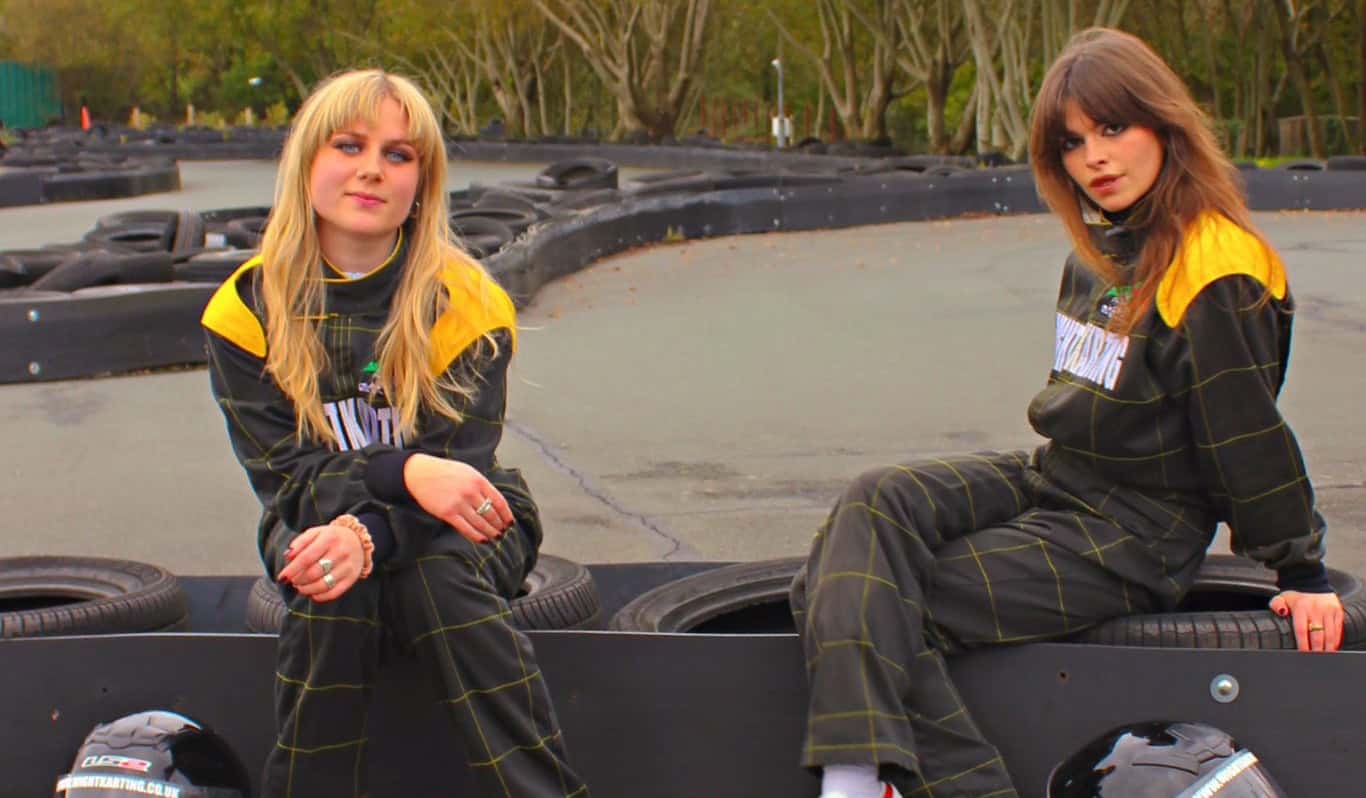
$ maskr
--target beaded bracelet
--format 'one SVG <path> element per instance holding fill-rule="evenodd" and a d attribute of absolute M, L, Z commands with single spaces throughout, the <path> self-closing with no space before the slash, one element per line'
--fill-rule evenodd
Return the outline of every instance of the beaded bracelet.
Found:
<path fill-rule="evenodd" d="M 332 520 L 332 525 L 342 526 L 355 532 L 362 548 L 364 563 L 357 580 L 367 578 L 373 570 L 373 558 L 374 544 L 366 526 L 352 514 L 343 514 Z"/>

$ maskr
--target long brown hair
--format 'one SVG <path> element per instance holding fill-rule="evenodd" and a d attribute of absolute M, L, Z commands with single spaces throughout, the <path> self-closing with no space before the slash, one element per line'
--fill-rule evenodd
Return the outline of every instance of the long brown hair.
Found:
<path fill-rule="evenodd" d="M 1153 186 L 1130 210 L 1125 224 L 1142 232 L 1144 241 L 1131 277 L 1124 280 L 1133 286 L 1133 294 L 1113 326 L 1127 333 L 1151 306 L 1163 276 L 1174 261 L 1186 230 L 1204 213 L 1217 212 L 1266 243 L 1252 223 L 1237 170 L 1221 148 L 1205 114 L 1193 100 L 1186 85 L 1147 44 L 1135 36 L 1114 29 L 1094 28 L 1077 33 L 1047 72 L 1033 109 L 1029 152 L 1036 185 L 1045 202 L 1062 221 L 1082 262 L 1112 284 L 1122 281 L 1117 268 L 1091 241 L 1082 213 L 1083 204 L 1091 202 L 1064 169 L 1062 143 L 1067 136 L 1066 109 L 1071 102 L 1097 123 L 1137 125 L 1153 129 L 1163 147 L 1164 161 Z"/>
<path fill-rule="evenodd" d="M 450 302 L 441 277 L 443 270 L 459 262 L 483 276 L 482 267 L 455 245 L 448 223 L 447 158 L 439 124 L 425 96 L 410 80 L 374 69 L 343 72 L 321 83 L 304 102 L 293 122 L 280 157 L 273 210 L 263 236 L 260 293 L 264 304 L 267 340 L 266 369 L 295 406 L 297 437 L 335 443 L 320 401 L 319 375 L 329 366 L 317 329 L 325 311 L 322 257 L 315 216 L 309 193 L 309 174 L 318 151 L 333 133 L 360 118 L 374 124 L 384 99 L 396 100 L 407 116 L 409 138 L 417 151 L 420 175 L 414 214 L 406 225 L 408 261 L 377 344 L 379 368 L 375 378 L 396 412 L 396 425 L 405 439 L 413 434 L 420 407 L 457 420 L 461 417 L 450 395 L 469 397 L 474 386 L 446 380 L 431 369 L 431 330 Z M 479 298 L 489 302 L 487 290 Z"/>

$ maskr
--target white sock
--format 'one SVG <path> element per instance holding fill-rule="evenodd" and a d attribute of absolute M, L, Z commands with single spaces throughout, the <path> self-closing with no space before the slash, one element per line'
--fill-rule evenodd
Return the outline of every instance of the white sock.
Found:
<path fill-rule="evenodd" d="M 822 769 L 822 795 L 838 794 L 848 798 L 882 798 L 884 788 L 878 777 L 878 768 L 873 765 L 828 765 Z"/>

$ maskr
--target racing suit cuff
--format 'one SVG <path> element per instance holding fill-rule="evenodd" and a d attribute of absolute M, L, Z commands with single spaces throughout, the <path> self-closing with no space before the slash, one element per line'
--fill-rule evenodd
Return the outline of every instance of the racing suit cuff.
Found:
<path fill-rule="evenodd" d="M 396 538 L 385 516 L 379 513 L 365 512 L 356 516 L 359 521 L 364 524 L 370 535 L 374 548 L 372 555 L 373 561 L 377 566 L 385 562 L 393 552 L 396 546 Z"/>
<path fill-rule="evenodd" d="M 1320 561 L 1284 567 L 1278 570 L 1277 587 L 1282 591 L 1291 590 L 1307 593 L 1328 593 L 1334 591 L 1328 580 L 1324 564 Z"/>
<path fill-rule="evenodd" d="M 407 488 L 404 479 L 404 469 L 407 459 L 417 453 L 415 450 L 390 450 L 372 456 L 367 463 L 364 480 L 367 488 L 376 499 L 393 504 L 412 502 L 412 497 Z M 377 548 L 380 542 L 376 539 Z"/>

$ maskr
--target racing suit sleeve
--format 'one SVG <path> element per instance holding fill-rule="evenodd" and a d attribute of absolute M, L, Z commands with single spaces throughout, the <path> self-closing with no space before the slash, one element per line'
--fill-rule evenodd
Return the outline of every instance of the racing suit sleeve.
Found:
<path fill-rule="evenodd" d="M 445 526 L 416 506 L 391 485 L 396 464 L 400 488 L 402 465 L 407 455 L 419 451 L 466 462 L 487 474 L 501 433 L 507 365 L 512 351 L 505 333 L 499 332 L 498 356 L 479 358 L 474 396 L 457 404 L 465 418 L 459 424 L 441 415 L 424 413 L 418 420 L 419 435 L 408 450 L 374 443 L 359 450 L 337 451 L 316 442 L 296 440 L 293 403 L 264 371 L 264 361 L 207 329 L 211 389 L 225 420 L 232 448 L 263 508 L 258 541 L 264 561 L 271 565 L 296 534 L 348 512 L 361 518 L 376 539 L 376 561 L 411 559 L 421 537 Z M 476 343 L 454 361 L 450 368 L 467 376 L 479 347 Z M 385 489 L 387 483 L 390 494 L 377 497 L 375 488 Z M 272 534 L 278 525 L 286 528 L 290 534 Z"/>
<path fill-rule="evenodd" d="M 1297 439 L 1276 405 L 1288 359 L 1292 318 L 1289 294 L 1282 301 L 1268 296 L 1261 282 L 1244 275 L 1229 275 L 1210 282 L 1194 299 L 1180 325 L 1184 339 L 1188 413 L 1200 470 L 1220 518 L 1230 526 L 1234 551 L 1257 560 L 1278 571 L 1280 588 L 1315 592 L 1331 592 L 1323 567 L 1325 523 L 1315 509 L 1314 495 Z"/>

